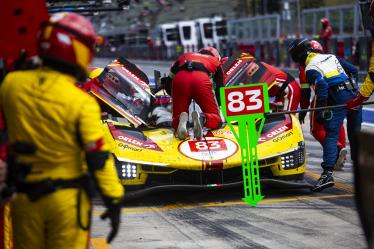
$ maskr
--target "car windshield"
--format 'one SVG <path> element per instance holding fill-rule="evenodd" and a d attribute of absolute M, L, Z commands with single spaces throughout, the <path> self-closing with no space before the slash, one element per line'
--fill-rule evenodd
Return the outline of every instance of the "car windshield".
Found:
<path fill-rule="evenodd" d="M 265 134 L 272 130 L 275 127 L 279 125 L 285 121 L 286 119 L 286 115 L 278 115 L 280 116 L 275 116 L 268 118 L 266 118 L 264 125 L 262 129 L 261 134 Z M 258 130 L 259 128 L 260 122 L 256 122 L 256 126 Z"/>
<path fill-rule="evenodd" d="M 105 90 L 107 91 L 114 97 L 123 104 L 128 111 L 133 115 L 137 116 L 146 121 L 151 105 L 151 94 L 143 88 L 142 84 L 139 84 L 140 79 L 135 75 L 127 69 L 121 70 L 121 66 L 116 66 L 114 67 L 108 66 L 103 74 L 100 76 L 99 80 L 102 84 Z"/>

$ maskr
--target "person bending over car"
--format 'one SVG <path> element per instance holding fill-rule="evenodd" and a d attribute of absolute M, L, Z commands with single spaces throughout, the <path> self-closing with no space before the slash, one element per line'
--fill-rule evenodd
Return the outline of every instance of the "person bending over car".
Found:
<path fill-rule="evenodd" d="M 5 117 L 8 138 L 16 159 L 12 167 L 17 169 L 17 197 L 12 204 L 12 215 L 14 227 L 14 247 L 18 249 L 40 248 L 57 249 L 69 248 L 76 249 L 88 248 L 92 208 L 90 199 L 95 192 L 91 185 L 96 185 L 107 208 L 102 218 L 110 218 L 112 230 L 108 237 L 109 242 L 114 238 L 120 223 L 120 210 L 124 191 L 116 172 L 113 159 L 109 151 L 109 146 L 104 140 L 104 132 L 102 128 L 99 105 L 94 98 L 75 86 L 75 82 L 86 79 L 88 65 L 91 61 L 94 53 L 96 34 L 92 25 L 85 17 L 74 13 L 58 13 L 51 16 L 49 21 L 42 26 L 37 41 L 39 54 L 43 64 L 35 69 L 15 71 L 7 74 L 0 88 L 0 105 Z"/>
<path fill-rule="evenodd" d="M 181 55 L 171 67 L 169 76 L 163 79 L 168 93 L 171 94 L 173 101 L 172 113 L 173 117 L 172 125 L 176 132 L 177 137 L 183 141 L 188 135 L 187 125 L 188 119 L 188 109 L 192 100 L 195 100 L 202 110 L 201 116 L 197 111 L 192 111 L 192 116 L 194 128 L 193 129 L 195 138 L 201 139 L 203 135 L 203 126 L 212 129 L 216 129 L 220 127 L 222 123 L 219 108 L 220 103 L 219 88 L 223 86 L 223 70 L 221 66 L 219 51 L 212 47 L 201 48 L 198 52 L 189 52 Z"/>
<path fill-rule="evenodd" d="M 243 53 L 233 62 L 232 62 L 225 75 L 225 84 L 230 84 L 233 80 L 251 84 L 252 83 L 257 83 L 262 82 L 268 84 L 269 97 L 275 98 L 270 104 L 273 110 L 284 111 L 297 110 L 300 102 L 300 85 L 291 75 L 275 67 L 257 59 L 249 53 Z M 246 69 L 245 73 L 237 74 L 235 70 L 241 70 L 238 65 L 243 65 L 245 60 L 249 64 Z"/>
<path fill-rule="evenodd" d="M 301 87 L 301 98 L 300 105 L 301 109 L 308 109 L 309 107 L 314 108 L 316 107 L 316 96 L 314 95 L 312 101 L 310 101 L 311 93 L 311 89 L 315 93 L 314 85 L 310 84 L 306 79 L 304 66 L 299 65 L 299 76 Z M 343 168 L 346 157 L 347 152 L 346 145 L 346 137 L 345 130 L 343 122 L 340 128 L 339 136 L 337 144 L 338 152 L 338 156 L 334 168 L 336 170 L 340 170 Z M 325 139 L 326 135 L 326 131 L 324 125 L 318 122 L 316 116 L 316 112 L 310 112 L 310 131 L 314 138 L 323 146 Z M 310 40 L 310 45 L 313 52 L 324 53 L 323 48 L 320 43 L 314 40 Z M 299 114 L 299 120 L 302 125 L 308 112 L 303 112 Z"/>
<path fill-rule="evenodd" d="M 357 83 L 358 70 L 352 65 L 346 61 L 331 54 L 323 54 L 312 50 L 309 39 L 296 39 L 289 44 L 289 52 L 294 62 L 306 67 L 305 68 L 307 82 L 315 85 L 317 107 L 325 107 L 329 105 L 334 105 L 345 104 L 356 96 L 358 89 L 357 85 L 350 80 L 348 75 L 353 75 Z M 316 184 L 311 191 L 321 191 L 326 188 L 334 186 L 333 172 L 338 152 L 337 144 L 340 128 L 345 118 L 347 118 L 348 137 L 350 142 L 352 160 L 356 159 L 356 143 L 354 135 L 356 131 L 359 131 L 361 127 L 361 109 L 356 111 L 352 111 L 344 107 L 316 112 L 317 121 L 323 124 L 326 130 L 326 135 L 323 147 L 323 162 L 320 164 L 323 169 L 321 176 Z"/>

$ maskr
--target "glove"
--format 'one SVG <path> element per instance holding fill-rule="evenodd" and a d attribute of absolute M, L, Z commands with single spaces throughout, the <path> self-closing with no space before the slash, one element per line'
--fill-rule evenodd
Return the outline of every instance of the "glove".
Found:
<path fill-rule="evenodd" d="M 362 93 L 358 93 L 356 97 L 347 102 L 347 106 L 345 106 L 349 109 L 353 110 L 359 106 L 365 101 L 369 99 L 368 97 L 365 97 L 360 94 Z"/>
<path fill-rule="evenodd" d="M 300 112 L 299 114 L 299 118 L 298 116 L 300 124 L 304 124 L 305 122 L 305 118 L 307 114 L 307 112 Z"/>
<path fill-rule="evenodd" d="M 331 120 L 333 117 L 333 112 L 331 110 L 328 109 L 326 110 L 317 111 L 316 113 L 317 115 L 317 122 L 320 124 L 324 124 L 326 120 L 327 121 Z"/>
<path fill-rule="evenodd" d="M 222 57 L 220 61 L 222 65 L 223 64 L 226 63 L 229 59 L 229 57 Z"/>
<path fill-rule="evenodd" d="M 106 211 L 102 214 L 100 218 L 104 220 L 108 218 L 110 219 L 111 230 L 108 236 L 107 237 L 107 242 L 109 243 L 114 239 L 118 232 L 119 228 L 121 215 L 122 199 L 115 199 L 104 197 L 103 198 L 104 202 L 106 207 L 107 207 Z"/>
<path fill-rule="evenodd" d="M 283 103 L 284 102 L 278 101 L 272 101 L 274 102 L 270 102 L 270 108 L 273 109 L 271 110 L 275 112 L 282 111 L 284 106 Z"/>

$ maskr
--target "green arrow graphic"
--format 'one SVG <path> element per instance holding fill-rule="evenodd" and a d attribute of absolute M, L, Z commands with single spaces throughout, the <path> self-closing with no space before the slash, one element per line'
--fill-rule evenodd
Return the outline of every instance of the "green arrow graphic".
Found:
<path fill-rule="evenodd" d="M 233 133 L 241 149 L 242 167 L 244 194 L 243 200 L 248 204 L 252 206 L 255 206 L 265 197 L 261 195 L 261 188 L 259 171 L 258 162 L 257 145 L 265 120 L 263 112 L 251 114 L 232 116 L 227 116 L 225 90 L 233 88 L 248 87 L 248 85 L 243 85 L 245 86 L 221 88 L 222 111 L 228 123 L 228 125 Z M 254 84 L 253 86 L 262 86 L 263 94 L 263 98 L 264 112 L 269 112 L 267 84 Z M 238 126 L 238 133 L 233 126 L 231 122 L 237 122 Z M 233 100 L 237 103 L 238 103 L 238 100 Z M 257 127 L 256 124 L 260 124 Z"/>
<path fill-rule="evenodd" d="M 241 120 L 238 122 L 239 134 L 239 141 L 241 149 L 242 165 L 243 179 L 244 187 L 244 191 L 245 197 L 242 199 L 251 206 L 256 206 L 260 200 L 262 200 L 260 181 L 258 162 L 257 152 L 257 148 L 258 134 L 256 128 L 256 119 L 249 119 L 247 120 Z M 263 125 L 263 118 L 260 127 L 260 132 Z"/>

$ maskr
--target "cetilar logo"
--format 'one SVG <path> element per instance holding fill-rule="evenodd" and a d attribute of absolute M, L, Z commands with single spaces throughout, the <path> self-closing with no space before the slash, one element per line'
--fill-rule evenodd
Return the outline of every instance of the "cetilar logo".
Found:
<path fill-rule="evenodd" d="M 234 65 L 234 66 L 230 68 L 226 74 L 227 75 L 229 75 L 241 64 L 242 60 L 238 60 Z"/>

